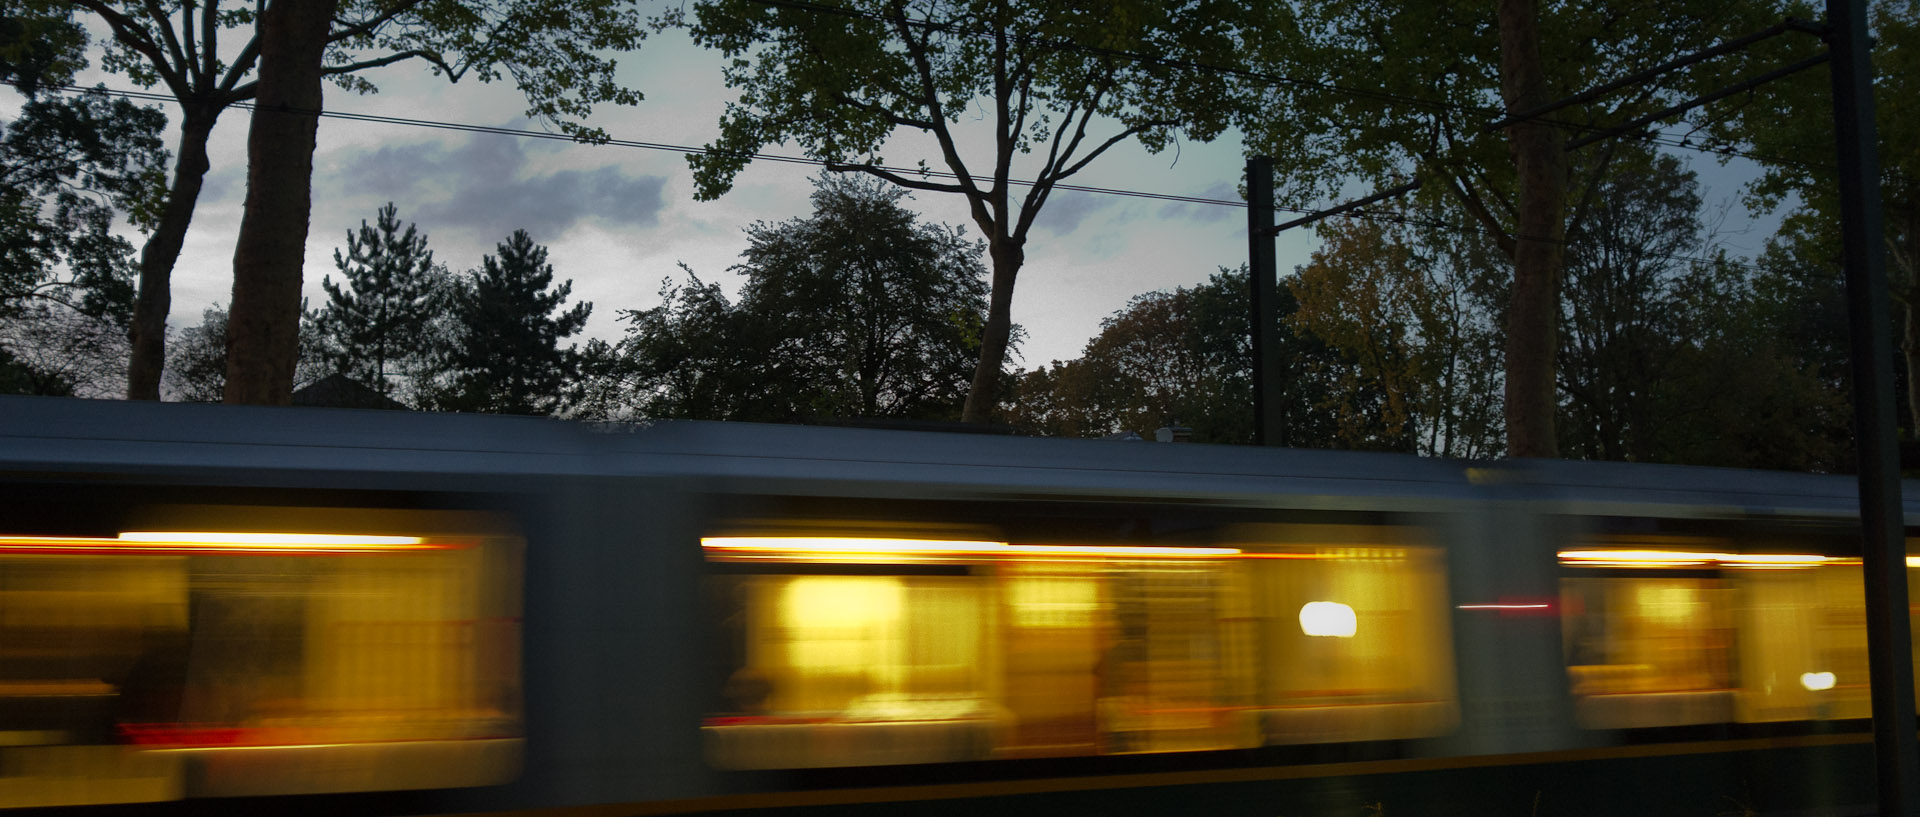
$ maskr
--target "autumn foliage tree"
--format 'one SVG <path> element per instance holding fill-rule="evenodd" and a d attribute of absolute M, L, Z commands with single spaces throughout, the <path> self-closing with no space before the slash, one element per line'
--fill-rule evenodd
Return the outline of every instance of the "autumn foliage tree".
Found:
<path fill-rule="evenodd" d="M 1319 407 L 1334 424 L 1332 444 L 1343 448 L 1398 450 L 1447 456 L 1484 457 L 1499 451 L 1500 422 L 1498 350 L 1502 336 L 1498 327 L 1500 291 L 1483 242 L 1393 222 L 1352 219 L 1326 222 L 1320 230 L 1322 245 L 1286 284 L 1299 306 L 1288 320 L 1293 331 L 1325 345 L 1329 352 L 1309 362 L 1325 385 Z"/>
<path fill-rule="evenodd" d="M 1422 207 L 1447 205 L 1497 245 L 1507 267 L 1502 389 L 1509 455 L 1555 456 L 1553 367 L 1563 239 L 1586 216 L 1593 186 L 1636 152 L 1620 150 L 1621 140 L 1602 140 L 1568 154 L 1560 151 L 1581 136 L 1657 111 L 1687 95 L 1682 87 L 1646 85 L 1558 110 L 1549 121 L 1526 119 L 1491 130 L 1502 116 L 1581 91 L 1747 32 L 1722 5 L 1633 0 L 1608 4 L 1540 3 L 1530 0 L 1475 0 L 1455 3 L 1385 4 L 1362 0 L 1333 0 L 1300 6 L 1305 45 L 1288 36 L 1273 37 L 1262 62 L 1276 73 L 1313 81 L 1275 87 L 1263 117 L 1249 122 L 1249 141 L 1274 157 L 1278 189 L 1284 198 L 1315 205 L 1360 180 L 1384 189 L 1418 177 Z"/>

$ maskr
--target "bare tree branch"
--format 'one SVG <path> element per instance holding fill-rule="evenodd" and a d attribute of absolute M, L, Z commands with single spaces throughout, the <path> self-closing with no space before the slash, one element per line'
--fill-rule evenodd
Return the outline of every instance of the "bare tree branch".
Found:
<path fill-rule="evenodd" d="M 322 69 L 322 76 L 332 76 L 360 71 L 365 69 L 385 66 L 415 58 L 419 58 L 434 64 L 452 76 L 453 70 L 438 53 L 422 49 L 390 53 L 381 57 L 348 64 L 329 66 Z"/>
<path fill-rule="evenodd" d="M 102 0 L 73 0 L 76 4 L 100 16 L 114 32 L 115 40 L 145 57 L 177 98 L 191 97 L 192 89 L 187 83 L 186 79 L 167 59 L 165 53 L 148 35 L 145 29 L 136 21 L 122 14 Z"/>
<path fill-rule="evenodd" d="M 891 17 L 896 33 L 902 40 L 920 78 L 921 102 L 928 110 L 928 120 L 935 125 L 933 130 L 949 168 L 958 176 L 959 192 L 966 193 L 975 221 L 990 236 L 998 225 L 995 216 L 986 209 L 985 195 L 979 190 L 959 153 L 949 128 L 927 53 L 927 41 L 914 39 L 902 0 L 895 0 L 890 5 Z"/>
<path fill-rule="evenodd" d="M 970 193 L 970 189 L 957 184 L 947 184 L 912 178 L 872 164 L 859 163 L 853 164 L 833 162 L 827 162 L 822 165 L 828 170 L 835 172 L 863 172 L 903 187 L 932 192 L 955 193 Z"/>
<path fill-rule="evenodd" d="M 327 40 L 329 45 L 367 34 L 404 13 L 420 5 L 424 0 L 405 0 L 394 5 L 382 13 L 361 22 L 349 25 L 330 34 Z"/>
<path fill-rule="evenodd" d="M 174 64 L 178 66 L 182 72 L 191 72 L 195 64 L 193 60 L 187 58 L 172 28 L 171 20 L 158 0 L 146 0 L 145 7 L 148 16 L 157 26 Z"/>
<path fill-rule="evenodd" d="M 859 99 L 842 91 L 835 91 L 833 97 L 838 103 L 877 115 L 895 126 L 909 127 L 924 131 L 931 131 L 935 127 L 932 122 L 908 117 L 896 113 L 880 103 Z"/>

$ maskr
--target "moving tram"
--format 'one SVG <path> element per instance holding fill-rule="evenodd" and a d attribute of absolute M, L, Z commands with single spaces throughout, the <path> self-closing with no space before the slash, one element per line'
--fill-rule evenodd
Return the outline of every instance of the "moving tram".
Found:
<path fill-rule="evenodd" d="M 1829 812 L 1872 801 L 1865 637 L 1851 479 L 1593 462 L 1460 463 L 1390 455 L 737 424 L 580 425 L 540 419 L 0 398 L 0 809 L 106 805 L 128 814 L 306 810 L 338 814 L 862 812 L 1099 811 L 1128 814 L 1357 814 Z"/>

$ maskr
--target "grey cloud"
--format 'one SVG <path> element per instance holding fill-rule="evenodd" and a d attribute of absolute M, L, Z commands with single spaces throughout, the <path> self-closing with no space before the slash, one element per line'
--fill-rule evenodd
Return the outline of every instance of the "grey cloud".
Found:
<path fill-rule="evenodd" d="M 1116 203 L 1117 197 L 1103 194 L 1056 190 L 1049 198 L 1034 222 L 1034 226 L 1060 236 L 1072 234 L 1087 217 L 1097 211 L 1111 207 Z"/>
<path fill-rule="evenodd" d="M 360 156 L 338 174 L 339 192 L 397 202 L 404 217 L 430 231 L 463 230 L 487 242 L 504 239 L 516 229 L 526 229 L 539 241 L 554 241 L 576 224 L 590 219 L 615 228 L 653 227 L 666 206 L 664 176 L 629 176 L 616 166 L 527 175 L 527 154 L 519 139 L 495 136 L 477 136 L 452 149 L 433 143 L 387 146 Z"/>

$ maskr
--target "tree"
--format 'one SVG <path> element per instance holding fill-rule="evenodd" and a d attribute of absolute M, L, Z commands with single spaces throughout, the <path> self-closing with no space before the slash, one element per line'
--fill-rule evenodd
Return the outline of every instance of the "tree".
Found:
<path fill-rule="evenodd" d="M 336 285 L 329 276 L 321 281 L 329 301 L 314 318 L 328 341 L 329 361 L 337 370 L 387 395 L 396 390 L 389 376 L 397 374 L 406 361 L 422 354 L 421 339 L 439 301 L 436 286 L 446 279 L 442 268 L 436 267 L 425 236 L 409 223 L 402 232 L 395 205 L 389 203 L 378 212 L 374 226 L 363 221 L 357 232 L 349 232 L 347 252 L 335 251 L 335 264 L 343 279 Z"/>
<path fill-rule="evenodd" d="M 1357 219 L 1325 222 L 1320 230 L 1322 245 L 1286 285 L 1300 305 L 1287 321 L 1296 333 L 1323 343 L 1328 353 L 1311 359 L 1310 364 L 1323 381 L 1321 409 L 1334 424 L 1330 444 L 1345 448 L 1396 450 L 1455 457 L 1485 457 L 1498 450 L 1501 410 L 1493 395 L 1499 394 L 1500 304 L 1505 292 L 1492 256 L 1497 253 L 1482 236 L 1445 231 L 1445 211 L 1414 211 L 1399 221 Z"/>
<path fill-rule="evenodd" d="M 93 92 L 73 97 L 29 99 L 0 136 L 0 307 L 30 299 L 58 302 L 96 316 L 111 316 L 124 323 L 133 300 L 131 245 L 112 231 L 116 215 L 125 214 L 136 225 L 150 225 L 167 159 L 158 134 L 166 123 L 161 111 Z"/>
<path fill-rule="evenodd" d="M 347 90 L 367 94 L 377 89 L 361 72 L 415 59 L 454 82 L 471 75 L 486 83 L 509 76 L 527 96 L 529 117 L 555 123 L 566 132 L 592 141 L 605 135 L 580 123 L 597 103 L 635 104 L 641 95 L 614 82 L 615 63 L 606 53 L 633 50 L 645 35 L 644 21 L 633 6 L 620 0 L 341 0 L 326 35 L 321 74 Z M 221 7 L 219 0 L 161 3 L 138 0 L 25 0 L 28 9 L 49 10 L 44 17 L 73 8 L 99 19 L 110 35 L 102 65 L 147 88 L 162 84 L 182 108 L 172 183 L 140 258 L 139 297 L 133 326 L 134 358 L 128 374 L 128 397 L 156 400 L 163 358 L 171 271 L 179 255 L 209 163 L 206 145 L 219 116 L 233 105 L 255 99 L 258 87 L 253 75 L 262 56 L 260 4 Z"/>
<path fill-rule="evenodd" d="M 1839 206 L 1830 73 L 1825 65 L 1768 83 L 1731 103 L 1701 110 L 1692 122 L 1710 146 L 1762 157 L 1761 174 L 1746 189 L 1749 209 L 1763 214 L 1790 208 L 1780 239 L 1810 246 L 1781 249 L 1839 280 Z M 1920 91 L 1920 6 L 1885 0 L 1869 4 L 1869 23 L 1873 39 L 1874 97 L 1887 246 L 1888 286 L 1901 327 L 1896 331 L 1906 388 L 1899 396 L 1909 437 L 1920 435 L 1920 322 L 1920 186 L 1920 126 L 1915 126 L 1915 100 Z M 1703 87 L 1714 87 L 1818 54 L 1826 45 L 1812 36 L 1772 39 L 1736 54 L 1698 81 Z M 1786 15 L 1815 20 L 1823 15 L 1822 9 L 1802 1 L 1739 6 L 1751 20 Z"/>
<path fill-rule="evenodd" d="M 88 38 L 86 31 L 71 18 L 71 11 L 57 7 L 43 8 L 17 0 L 0 1 L 0 83 L 10 84 L 28 98 L 37 98 L 43 87 L 64 85 L 71 82 L 75 71 L 87 65 L 84 53 Z"/>
<path fill-rule="evenodd" d="M 1565 130 L 1587 133 L 1657 111 L 1684 94 L 1674 87 L 1641 86 L 1555 112 L 1549 122 L 1525 120 L 1497 132 L 1488 129 L 1500 116 L 1607 82 L 1712 44 L 1729 33 L 1746 33 L 1720 5 L 1689 6 L 1640 0 L 1603 5 L 1564 3 L 1537 9 L 1527 0 L 1490 0 L 1410 6 L 1354 0 L 1303 5 L 1300 29 L 1311 37 L 1308 48 L 1285 36 L 1274 38 L 1261 65 L 1304 81 L 1277 87 L 1263 116 L 1248 123 L 1249 141 L 1274 155 L 1279 191 L 1302 202 L 1331 195 L 1358 179 L 1385 188 L 1418 176 L 1425 207 L 1447 198 L 1499 247 L 1514 272 L 1508 289 L 1505 374 L 1508 453 L 1517 456 L 1554 456 L 1552 368 L 1559 281 L 1559 247 L 1594 202 L 1593 184 L 1634 151 L 1619 151 L 1619 139 L 1603 140 L 1563 157 L 1556 155 Z"/>
<path fill-rule="evenodd" d="M 518 230 L 498 247 L 499 256 L 484 255 L 482 269 L 471 271 L 452 298 L 453 310 L 459 333 L 449 357 L 450 381 L 448 392 L 437 396 L 433 405 L 437 410 L 519 414 L 548 414 L 559 408 L 563 388 L 575 375 L 576 355 L 575 347 L 559 348 L 559 341 L 582 330 L 593 306 L 585 302 L 561 309 L 571 291 L 571 280 L 552 287 L 554 272 L 545 247 L 536 245 L 526 231 Z"/>
<path fill-rule="evenodd" d="M 967 240 L 959 227 L 924 224 L 903 204 L 909 194 L 878 180 L 826 176 L 817 181 L 811 216 L 774 224 L 756 223 L 747 229 L 749 245 L 733 271 L 745 276 L 737 304 L 694 276 L 686 286 L 667 285 L 660 308 L 623 313 L 631 327 L 620 348 L 632 367 L 647 416 L 788 422 L 825 417 L 887 417 L 950 420 L 959 414 L 978 352 L 988 293 L 980 243 Z"/>
<path fill-rule="evenodd" d="M 1563 448 L 1572 456 L 1594 459 L 1648 461 L 1661 458 L 1660 390 L 1674 387 L 1674 367 L 1682 363 L 1679 350 L 1700 345 L 1702 327 L 1681 309 L 1681 291 L 1692 265 L 1679 257 L 1701 244 L 1698 214 L 1701 204 L 1694 175 L 1673 157 L 1661 155 L 1644 170 L 1616 173 L 1597 184 L 1593 212 L 1570 237 L 1566 266 L 1568 295 L 1561 309 L 1559 371 Z"/>
<path fill-rule="evenodd" d="M 1054 436 L 1101 436 L 1129 430 L 1147 436 L 1160 427 L 1177 424 L 1191 428 L 1195 442 L 1248 443 L 1252 438 L 1252 361 L 1247 270 L 1236 270 L 1222 269 L 1198 286 L 1142 294 L 1102 323 L 1102 331 L 1088 343 L 1082 357 L 1024 373 L 1016 382 L 1008 412 L 1016 425 Z M 1283 426 L 1289 444 L 1300 447 L 1331 446 L 1334 434 L 1323 410 L 1324 388 L 1317 362 L 1328 353 L 1315 339 L 1292 331 L 1289 321 L 1297 307 L 1288 290 L 1280 290 Z"/>
<path fill-rule="evenodd" d="M 60 303 L 41 301 L 0 312 L 0 393 L 13 393 L 104 398 L 116 396 L 128 352 L 125 324 L 108 316 L 92 315 Z"/>
<path fill-rule="evenodd" d="M 327 49 L 326 37 L 338 0 L 278 0 L 261 10 L 258 98 L 249 126 L 247 189 L 235 252 L 224 403 L 286 405 L 291 401 L 297 356 L 305 241 L 310 227 L 312 161 L 322 100 L 322 59 Z"/>
<path fill-rule="evenodd" d="M 1290 11 L 1282 4 L 1194 0 L 1087 5 L 1057 0 L 853 0 L 828 4 L 766 2 L 762 0 L 702 0 L 694 5 L 693 38 L 735 59 L 726 80 L 742 94 L 722 118 L 720 135 L 703 155 L 690 157 L 700 199 L 721 196 L 762 146 L 790 141 L 834 171 L 865 173 L 906 188 L 962 195 L 988 246 L 992 277 L 988 315 L 962 418 L 970 423 L 989 420 L 1012 335 L 1011 298 L 1031 227 L 1054 189 L 1115 145 L 1132 138 L 1154 152 L 1180 137 L 1209 140 L 1224 130 L 1240 98 L 1233 74 L 1190 68 L 1191 63 L 1238 65 L 1242 43 L 1264 29 L 1270 34 L 1288 29 Z M 949 180 L 936 180 L 924 161 L 917 171 L 890 168 L 879 152 L 898 131 L 932 137 Z M 979 110 L 991 132 L 989 148 L 975 154 L 957 125 Z M 1016 172 L 1016 158 L 1040 157 L 1030 174 Z M 1023 196 L 1014 194 L 1018 174 L 1031 177 Z"/>
<path fill-rule="evenodd" d="M 227 359 L 228 313 L 224 305 L 216 304 L 202 311 L 202 323 L 179 330 L 169 343 L 163 390 L 165 399 L 184 402 L 215 403 L 222 402 L 226 383 Z M 298 389 L 321 379 L 334 371 L 325 357 L 326 341 L 317 323 L 303 320 L 300 330 L 300 351 L 294 374 L 294 387 Z"/>

